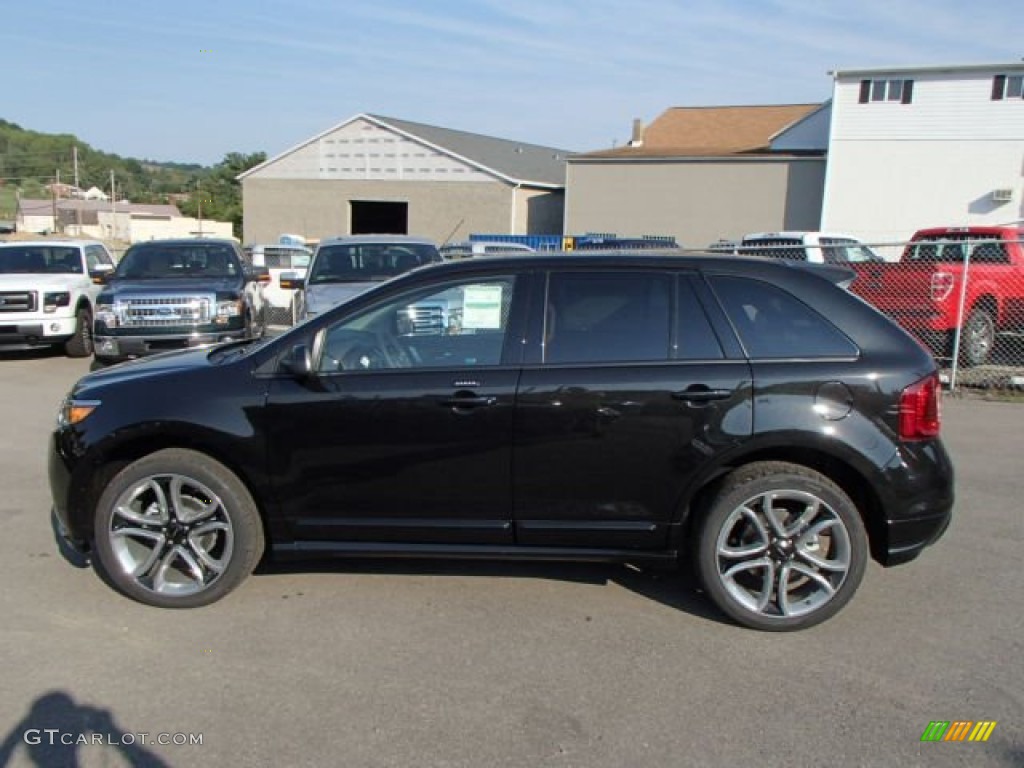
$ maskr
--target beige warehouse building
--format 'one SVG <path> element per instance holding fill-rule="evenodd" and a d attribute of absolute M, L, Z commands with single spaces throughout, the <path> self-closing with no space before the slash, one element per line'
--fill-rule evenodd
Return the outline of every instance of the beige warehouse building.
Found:
<path fill-rule="evenodd" d="M 564 230 L 568 232 L 613 232 L 625 238 L 649 234 L 670 235 L 687 247 L 701 248 L 721 239 L 732 240 L 754 231 L 818 230 L 824 188 L 830 111 L 827 104 L 669 108 L 645 129 L 636 121 L 632 140 L 625 146 L 568 157 Z"/>
<path fill-rule="evenodd" d="M 336 235 L 376 233 L 421 235 L 439 242 L 464 239 L 471 233 L 544 234 L 562 232 L 566 151 L 369 114 L 360 114 L 239 175 L 243 193 L 244 243 L 275 242 L 282 233 L 295 233 L 314 240 Z"/>

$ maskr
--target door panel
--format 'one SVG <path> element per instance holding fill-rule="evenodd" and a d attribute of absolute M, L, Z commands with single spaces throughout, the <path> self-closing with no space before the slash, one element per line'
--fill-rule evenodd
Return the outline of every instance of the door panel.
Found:
<path fill-rule="evenodd" d="M 752 419 L 750 369 L 745 359 L 727 360 L 688 278 L 673 272 L 643 271 L 589 272 L 575 271 L 548 275 L 542 320 L 534 316 L 530 346 L 544 351 L 524 369 L 518 392 L 514 457 L 514 515 L 518 544 L 653 549 L 667 546 L 669 525 L 674 521 L 684 488 L 710 456 L 751 435 Z"/>
<path fill-rule="evenodd" d="M 290 375 L 273 379 L 269 399 L 270 464 L 279 472 L 277 484 L 282 511 L 292 525 L 296 540 L 476 544 L 511 544 L 511 451 L 515 395 L 520 371 L 523 301 L 511 275 L 443 280 L 389 296 L 339 319 L 316 334 L 313 352 L 315 375 L 301 381 Z"/>
<path fill-rule="evenodd" d="M 272 382 L 268 411 L 270 423 L 270 463 L 279 469 L 279 496 L 284 514 L 291 519 L 296 539 L 394 542 L 511 543 L 511 451 L 513 404 L 518 370 L 473 371 L 470 376 L 461 370 L 346 372 L 323 377 L 320 392 L 289 378 Z"/>
<path fill-rule="evenodd" d="M 673 521 L 680 497 L 690 478 L 712 455 L 749 436 L 753 414 L 748 366 L 745 361 L 712 363 L 671 363 L 623 368 L 581 367 L 530 368 L 523 371 L 517 405 L 514 514 L 519 544 L 528 545 L 657 548 L 667 546 L 668 525 Z M 680 393 L 692 388 L 715 395 L 715 400 L 683 400 Z"/>

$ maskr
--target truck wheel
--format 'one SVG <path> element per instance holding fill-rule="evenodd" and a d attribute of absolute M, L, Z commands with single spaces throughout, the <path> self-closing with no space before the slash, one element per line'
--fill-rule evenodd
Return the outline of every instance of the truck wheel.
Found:
<path fill-rule="evenodd" d="M 164 449 L 141 458 L 120 471 L 105 488 L 95 509 L 94 544 L 99 570 L 116 589 L 141 602 L 159 607 L 188 608 L 214 603 L 236 587 L 252 572 L 264 549 L 264 534 L 257 508 L 246 486 L 228 469 L 205 454 L 183 449 Z"/>
<path fill-rule="evenodd" d="M 980 308 L 975 308 L 969 315 L 961 331 L 960 350 L 960 357 L 963 364 L 970 366 L 979 366 L 984 364 L 989 358 L 995 345 L 996 339 L 995 321 L 992 316 L 987 310 Z"/>
<path fill-rule="evenodd" d="M 868 547 L 867 536 L 858 509 L 842 489 L 822 474 L 803 466 L 780 462 L 757 462 L 741 468 L 731 474 L 707 509 L 697 531 L 697 563 L 699 574 L 709 597 L 725 614 L 744 626 L 765 631 L 791 631 L 813 626 L 833 616 L 850 600 L 860 584 L 866 566 Z"/>
<path fill-rule="evenodd" d="M 73 336 L 65 342 L 64 349 L 67 356 L 74 358 L 89 357 L 93 352 L 92 319 L 92 314 L 88 309 L 82 308 L 76 313 L 76 324 Z"/>

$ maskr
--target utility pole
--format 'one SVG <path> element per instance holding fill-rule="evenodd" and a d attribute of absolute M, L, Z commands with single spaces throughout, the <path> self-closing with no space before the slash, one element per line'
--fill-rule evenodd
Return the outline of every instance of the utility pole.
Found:
<path fill-rule="evenodd" d="M 114 170 L 110 170 L 111 203 L 111 209 L 112 223 L 111 227 L 113 240 L 117 239 L 116 201 L 116 191 Z"/>
<path fill-rule="evenodd" d="M 202 237 L 203 232 L 202 227 L 202 203 L 201 184 L 201 180 L 198 178 L 196 183 L 198 207 L 197 215 L 198 223 L 198 236 Z"/>
<path fill-rule="evenodd" d="M 78 163 L 78 158 L 77 145 L 73 145 L 73 156 L 74 184 L 76 189 L 80 194 Z M 81 202 L 82 198 L 80 196 L 78 204 L 76 204 L 76 236 L 81 236 L 82 218 Z"/>
<path fill-rule="evenodd" d="M 57 230 L 57 220 L 58 216 L 57 207 L 57 186 L 59 183 L 59 168 L 56 171 L 56 181 L 51 186 L 51 200 L 53 224 L 51 231 L 54 234 Z"/>

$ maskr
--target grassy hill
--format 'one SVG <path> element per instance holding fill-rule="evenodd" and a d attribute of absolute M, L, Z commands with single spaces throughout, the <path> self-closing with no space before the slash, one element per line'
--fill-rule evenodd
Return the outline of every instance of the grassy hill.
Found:
<path fill-rule="evenodd" d="M 148 160 L 142 161 L 96 150 L 72 134 L 48 134 L 26 129 L 0 118 L 0 179 L 4 192 L 0 199 L 0 206 L 9 198 L 9 190 L 16 187 L 26 197 L 46 196 L 45 187 L 56 179 L 58 170 L 62 182 L 71 183 L 74 178 L 74 147 L 78 152 L 79 186 L 84 189 L 96 186 L 109 192 L 111 170 L 115 174 L 120 196 L 139 202 L 163 202 L 168 194 L 179 193 L 194 185 L 195 180 L 209 174 L 211 169 L 196 164 L 162 163 Z"/>

